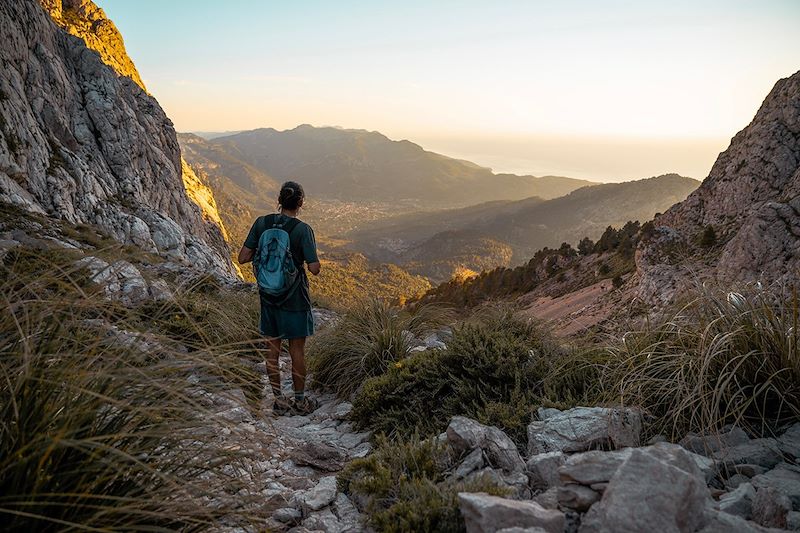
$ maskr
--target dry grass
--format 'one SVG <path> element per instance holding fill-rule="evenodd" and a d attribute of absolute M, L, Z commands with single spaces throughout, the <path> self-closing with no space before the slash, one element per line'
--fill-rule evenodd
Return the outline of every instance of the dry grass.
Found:
<path fill-rule="evenodd" d="M 739 293 L 702 288 L 691 301 L 677 308 L 663 320 L 627 334 L 610 348 L 613 363 L 606 368 L 604 384 L 610 396 L 630 405 L 642 406 L 652 417 L 651 431 L 679 438 L 688 431 L 704 432 L 716 430 L 729 423 L 744 426 L 754 434 L 769 434 L 782 424 L 800 419 L 800 354 L 798 350 L 798 315 L 800 308 L 796 294 L 788 298 L 778 296 L 786 291 L 771 292 L 753 289 Z"/>
<path fill-rule="evenodd" d="M 91 530 L 199 530 L 214 524 L 244 524 L 265 519 L 239 490 L 247 487 L 230 469 L 256 458 L 258 445 L 251 434 L 239 438 L 252 446 L 236 447 L 218 438 L 224 426 L 232 431 L 231 441 L 237 441 L 238 428 L 217 416 L 210 407 L 210 398 L 224 399 L 226 392 L 243 386 L 239 357 L 247 343 L 243 339 L 225 344 L 206 343 L 208 335 L 191 338 L 188 345 L 155 326 L 146 331 L 140 328 L 151 320 L 150 310 L 128 309 L 104 299 L 83 270 L 74 266 L 73 255 L 60 250 L 31 252 L 18 249 L 6 254 L 0 267 L 0 391 L 0 517 L 8 531 Z M 205 329 L 197 321 L 189 329 Z M 187 312 L 187 323 L 196 320 Z"/>
<path fill-rule="evenodd" d="M 385 301 L 373 299 L 354 306 L 339 319 L 334 325 L 323 330 L 313 338 L 309 352 L 310 368 L 316 385 L 336 392 L 340 397 L 349 398 L 369 378 L 383 374 L 394 364 L 409 355 L 414 337 L 421 337 L 441 327 L 450 320 L 449 310 L 433 306 L 421 306 L 410 312 L 393 307 Z"/>

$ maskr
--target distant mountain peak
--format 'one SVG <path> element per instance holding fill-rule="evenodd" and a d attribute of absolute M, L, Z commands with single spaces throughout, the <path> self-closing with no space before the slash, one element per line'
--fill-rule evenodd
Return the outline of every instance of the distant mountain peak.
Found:
<path fill-rule="evenodd" d="M 270 128 L 262 128 L 217 138 L 210 141 L 247 164 L 279 180 L 296 179 L 302 182 L 310 196 L 351 201 L 415 202 L 427 207 L 455 207 L 495 200 L 511 200 L 534 196 L 553 198 L 594 183 L 588 181 L 557 177 L 541 179 L 531 176 L 519 176 L 511 174 L 495 174 L 488 168 L 428 151 L 408 140 L 394 141 L 378 131 L 315 126 L 303 124 L 294 128 L 281 131 Z"/>

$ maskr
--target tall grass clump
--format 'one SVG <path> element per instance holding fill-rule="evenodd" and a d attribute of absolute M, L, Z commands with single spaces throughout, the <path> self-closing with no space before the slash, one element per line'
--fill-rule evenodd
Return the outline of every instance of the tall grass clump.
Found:
<path fill-rule="evenodd" d="M 470 417 L 504 430 L 520 445 L 524 444 L 526 428 L 536 407 L 543 404 L 565 405 L 580 402 L 586 398 L 595 380 L 580 354 L 561 347 L 544 329 L 506 309 L 483 308 L 471 319 L 455 328 L 446 349 L 416 354 L 399 362 L 382 375 L 368 380 L 355 398 L 352 416 L 359 427 L 390 436 L 407 436 L 417 431 L 424 436 L 437 434 L 445 428 L 451 417 L 458 415 Z"/>
<path fill-rule="evenodd" d="M 678 439 L 688 431 L 703 432 L 718 430 L 725 424 L 739 424 L 755 434 L 768 434 L 784 423 L 800 420 L 800 354 L 798 350 L 798 315 L 800 311 L 797 294 L 784 298 L 783 293 L 752 289 L 742 293 L 703 288 L 689 302 L 672 310 L 665 319 L 629 333 L 612 346 L 604 383 L 611 396 L 629 405 L 640 406 L 651 416 L 650 433 L 664 433 Z"/>
<path fill-rule="evenodd" d="M 385 301 L 373 299 L 354 306 L 333 325 L 323 330 L 313 338 L 309 351 L 309 365 L 316 385 L 336 392 L 340 397 L 348 398 L 359 389 L 365 380 L 384 373 L 399 361 L 407 357 L 414 346 L 413 340 L 442 327 L 449 319 L 448 310 L 429 305 L 420 306 L 412 311 L 403 310 L 392 306 Z"/>
<path fill-rule="evenodd" d="M 209 396 L 217 397 L 238 384 L 213 379 L 199 387 L 197 376 L 220 374 L 219 368 L 235 364 L 224 347 L 207 346 L 205 350 L 178 349 L 172 338 L 134 330 L 142 322 L 137 310 L 128 309 L 106 299 L 102 290 L 88 282 L 86 272 L 75 266 L 73 254 L 63 251 L 26 251 L 19 248 L 5 254 L 0 267 L 0 418 L 0 518 L 6 531 L 119 530 L 198 530 L 223 523 L 240 524 L 265 518 L 248 510 L 247 496 L 240 492 L 247 485 L 229 470 L 250 459 L 258 445 L 250 434 L 247 438 L 252 448 L 229 446 L 218 437 L 225 422 L 208 409 Z"/>
<path fill-rule="evenodd" d="M 484 492 L 501 496 L 506 495 L 506 491 L 491 481 L 482 478 L 458 481 L 448 478 L 451 470 L 457 463 L 444 444 L 438 443 L 435 439 L 421 440 L 415 435 L 407 440 L 393 443 L 382 437 L 378 439 L 376 451 L 368 457 L 352 461 L 338 476 L 339 489 L 363 503 L 368 525 L 378 532 L 406 533 L 424 531 L 451 532 L 463 532 L 466 528 L 458 506 L 458 492 Z"/>

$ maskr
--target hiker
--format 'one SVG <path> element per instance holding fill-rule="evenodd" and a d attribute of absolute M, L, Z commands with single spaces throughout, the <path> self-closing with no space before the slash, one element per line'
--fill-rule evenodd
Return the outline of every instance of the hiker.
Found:
<path fill-rule="evenodd" d="M 281 186 L 278 198 L 279 213 L 259 217 L 253 225 L 238 255 L 239 264 L 244 264 L 252 261 L 259 288 L 261 310 L 260 331 L 267 339 L 266 367 L 274 397 L 273 412 L 279 416 L 287 413 L 308 414 L 317 407 L 305 394 L 306 367 L 304 354 L 306 338 L 314 333 L 314 324 L 310 300 L 308 278 L 305 271 L 304 263 L 312 274 L 319 275 L 321 267 L 317 254 L 314 232 L 310 226 L 296 218 L 304 202 L 304 191 L 301 185 L 292 181 L 288 181 Z M 287 340 L 291 359 L 294 396 L 291 400 L 284 397 L 281 390 L 279 359 L 283 339 Z"/>

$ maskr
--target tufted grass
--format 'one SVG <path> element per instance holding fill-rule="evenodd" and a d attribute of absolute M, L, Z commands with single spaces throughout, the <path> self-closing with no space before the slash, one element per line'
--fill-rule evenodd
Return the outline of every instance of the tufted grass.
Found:
<path fill-rule="evenodd" d="M 263 522 L 258 499 L 240 490 L 247 488 L 231 469 L 260 458 L 266 444 L 214 414 L 209 398 L 236 403 L 226 392 L 246 384 L 239 368 L 244 339 L 197 337 L 189 346 L 149 320 L 159 318 L 146 309 L 128 309 L 104 299 L 101 291 L 90 282 L 85 271 L 74 266 L 75 254 L 59 249 L 34 251 L 17 248 L 5 254 L 0 265 L 0 440 L 0 520 L 5 531 L 198 530 L 213 526 Z M 232 433 L 226 443 L 218 438 L 224 428 Z M 194 323 L 191 329 L 203 329 L 203 323 Z M 197 320 L 187 312 L 186 321 Z"/>
<path fill-rule="evenodd" d="M 354 499 L 362 502 L 368 525 L 380 533 L 429 531 L 446 532 L 462 532 L 466 529 L 458 507 L 458 492 L 483 492 L 502 496 L 506 495 L 505 490 L 492 482 L 481 478 L 469 481 L 455 481 L 448 478 L 449 470 L 456 464 L 445 445 L 437 443 L 434 439 L 421 440 L 415 435 L 407 440 L 392 442 L 383 437 L 378 440 L 376 451 L 368 457 L 352 461 L 338 476 L 339 489 Z"/>
<path fill-rule="evenodd" d="M 421 306 L 411 311 L 399 309 L 382 300 L 372 299 L 355 305 L 334 324 L 313 336 L 309 349 L 309 363 L 315 386 L 336 392 L 342 398 L 349 399 L 368 378 L 380 375 L 410 354 L 412 337 L 423 337 L 446 324 L 450 318 L 449 310 L 429 305 Z"/>
<path fill-rule="evenodd" d="M 785 290 L 766 291 L 753 288 L 740 292 L 701 287 L 690 301 L 673 309 L 660 321 L 646 323 L 643 328 L 628 333 L 611 345 L 609 363 L 604 372 L 604 385 L 609 397 L 630 405 L 642 407 L 650 416 L 649 434 L 662 433 L 677 439 L 689 431 L 703 433 L 718 430 L 726 424 L 738 424 L 756 435 L 768 435 L 784 424 L 800 420 L 800 354 L 798 350 L 798 317 L 800 309 L 796 292 L 784 298 Z"/>

